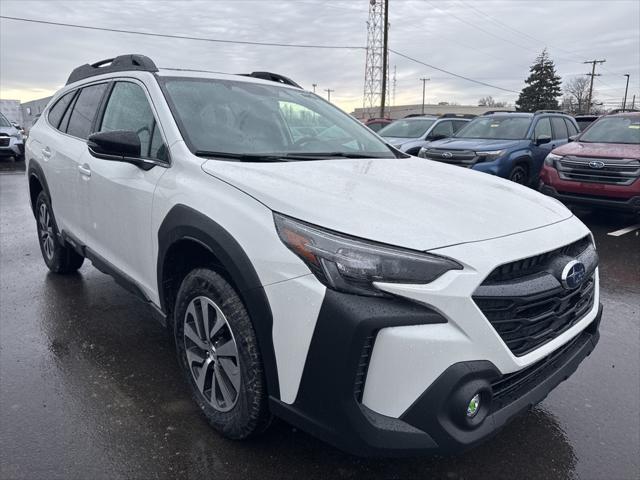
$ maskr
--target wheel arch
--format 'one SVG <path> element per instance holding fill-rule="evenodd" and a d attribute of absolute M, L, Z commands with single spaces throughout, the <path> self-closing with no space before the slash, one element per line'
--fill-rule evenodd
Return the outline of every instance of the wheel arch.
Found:
<path fill-rule="evenodd" d="M 273 318 L 267 297 L 256 271 L 244 250 L 228 231 L 212 219 L 185 205 L 176 205 L 167 214 L 158 231 L 157 281 L 160 307 L 173 325 L 173 304 L 179 285 L 186 274 L 185 270 L 197 267 L 207 266 L 215 270 L 226 278 L 236 290 L 247 310 L 257 336 L 259 349 L 263 360 L 269 393 L 271 397 L 279 398 L 279 386 L 272 334 Z"/>
<path fill-rule="evenodd" d="M 32 212 L 35 218 L 36 199 L 41 191 L 45 191 L 53 208 L 53 200 L 51 197 L 49 188 L 42 168 L 36 160 L 30 160 L 28 170 L 28 178 L 29 194 Z"/>

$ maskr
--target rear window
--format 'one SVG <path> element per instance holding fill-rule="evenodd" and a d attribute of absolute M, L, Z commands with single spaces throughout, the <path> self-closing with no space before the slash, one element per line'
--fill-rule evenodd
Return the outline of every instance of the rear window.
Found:
<path fill-rule="evenodd" d="M 60 121 L 72 100 L 76 92 L 75 90 L 68 93 L 61 97 L 50 110 L 48 116 L 49 123 L 53 126 L 57 128 L 59 127 Z"/>
<path fill-rule="evenodd" d="M 67 134 L 86 140 L 91 132 L 92 125 L 103 94 L 107 87 L 107 83 L 103 83 L 86 87 L 81 90 L 72 110 L 67 129 Z"/>
<path fill-rule="evenodd" d="M 640 144 L 640 116 L 630 117 L 619 117 L 611 116 L 609 117 L 602 117 L 580 136 L 580 142 L 593 143 L 610 143 L 633 144 Z"/>

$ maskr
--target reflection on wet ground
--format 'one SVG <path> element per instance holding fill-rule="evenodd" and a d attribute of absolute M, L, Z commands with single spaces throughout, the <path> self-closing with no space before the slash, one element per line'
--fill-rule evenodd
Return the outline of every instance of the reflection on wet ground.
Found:
<path fill-rule="evenodd" d="M 0 174 L 0 478 L 50 479 L 125 478 L 302 478 L 404 478 L 492 479 L 638 478 L 640 438 L 640 346 L 640 238 L 635 232 L 615 238 L 605 234 L 631 224 L 633 218 L 576 211 L 595 233 L 601 259 L 602 300 L 605 306 L 601 343 L 574 376 L 557 388 L 540 406 L 518 418 L 488 442 L 471 451 L 455 457 L 391 459 L 360 459 L 342 453 L 279 421 L 261 438 L 245 443 L 228 441 L 214 434 L 188 395 L 176 363 L 172 340 L 152 318 L 147 308 L 87 263 L 76 276 L 60 277 L 47 273 L 40 256 L 23 176 Z"/>

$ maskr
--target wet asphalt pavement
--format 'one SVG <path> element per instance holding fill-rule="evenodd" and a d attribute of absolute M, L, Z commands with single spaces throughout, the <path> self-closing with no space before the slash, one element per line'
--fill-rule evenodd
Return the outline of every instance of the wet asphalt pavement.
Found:
<path fill-rule="evenodd" d="M 614 237 L 606 233 L 640 222 L 635 218 L 601 213 L 577 212 L 596 235 L 601 262 L 601 297 L 605 307 L 599 346 L 571 378 L 555 389 L 541 405 L 515 420 L 491 440 L 466 454 L 445 458 L 363 459 L 349 456 L 279 421 L 262 438 L 244 443 L 225 440 L 212 431 L 187 392 L 176 362 L 171 338 L 152 317 L 150 309 L 86 262 L 77 276 L 57 276 L 47 272 L 38 247 L 35 222 L 30 211 L 25 180 L 22 174 L 0 174 L 0 479 L 148 479 L 165 478 L 272 479 L 435 478 L 458 479 L 635 479 L 640 478 L 640 232 Z"/>

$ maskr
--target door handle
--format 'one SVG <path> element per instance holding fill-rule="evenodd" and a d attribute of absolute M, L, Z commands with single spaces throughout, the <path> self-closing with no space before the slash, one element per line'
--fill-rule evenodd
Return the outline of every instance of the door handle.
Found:
<path fill-rule="evenodd" d="M 80 174 L 86 177 L 90 177 L 91 175 L 91 171 L 90 167 L 86 164 L 82 165 L 79 165 L 78 168 Z"/>
<path fill-rule="evenodd" d="M 48 146 L 42 149 L 42 153 L 41 151 L 44 161 L 49 160 L 52 155 L 52 153 Z"/>

